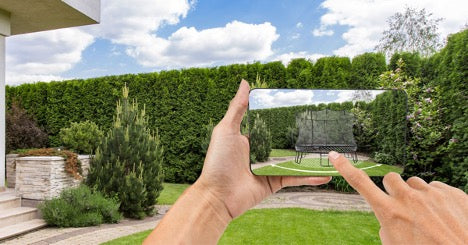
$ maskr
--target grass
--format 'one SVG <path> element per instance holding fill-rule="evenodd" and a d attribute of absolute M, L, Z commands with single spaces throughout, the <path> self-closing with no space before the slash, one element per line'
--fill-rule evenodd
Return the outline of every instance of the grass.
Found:
<path fill-rule="evenodd" d="M 271 154 L 270 152 L 270 157 L 279 157 L 294 156 L 296 155 L 296 151 L 287 149 L 272 149 Z"/>
<path fill-rule="evenodd" d="M 266 166 L 253 170 L 254 174 L 261 175 L 281 175 L 304 176 L 308 176 L 312 175 L 319 176 L 340 176 L 340 174 L 336 172 L 337 173 L 323 172 L 324 173 L 316 172 L 305 172 L 300 170 L 311 171 L 336 171 L 333 166 L 327 167 L 321 167 L 317 158 L 309 159 L 303 159 L 301 164 L 297 164 L 293 161 L 289 161 L 277 164 L 274 166 Z M 362 169 L 370 176 L 383 176 L 390 172 L 396 172 L 401 174 L 403 170 L 402 167 L 383 164 L 379 166 L 374 167 L 376 163 L 369 161 L 358 161 L 355 166 Z M 324 160 L 322 164 L 326 164 L 326 160 Z"/>
<path fill-rule="evenodd" d="M 378 221 L 372 213 L 351 211 L 320 211 L 297 208 L 286 208 L 282 209 L 264 209 L 250 210 L 230 223 L 218 244 L 380 244 L 380 240 L 378 235 L 379 227 Z M 103 244 L 111 245 L 128 244 L 140 244 L 152 230 L 148 230 L 108 242 Z"/>
<path fill-rule="evenodd" d="M 188 184 L 181 184 L 163 183 L 164 188 L 159 197 L 157 203 L 161 205 L 170 205 L 174 203 L 178 198 L 190 185 Z"/>

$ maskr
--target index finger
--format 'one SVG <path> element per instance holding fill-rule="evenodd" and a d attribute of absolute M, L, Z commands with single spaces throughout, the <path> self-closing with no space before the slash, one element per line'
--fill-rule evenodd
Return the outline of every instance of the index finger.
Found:
<path fill-rule="evenodd" d="M 343 156 L 337 152 L 331 151 L 329 154 L 329 158 L 335 168 L 351 186 L 365 198 L 371 206 L 388 203 L 389 196 L 380 189 L 374 183 L 364 171 L 360 169 L 356 168 Z"/>

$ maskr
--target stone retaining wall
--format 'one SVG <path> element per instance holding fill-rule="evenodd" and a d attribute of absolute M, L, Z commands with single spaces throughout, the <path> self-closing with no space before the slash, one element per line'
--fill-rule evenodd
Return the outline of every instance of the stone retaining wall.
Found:
<path fill-rule="evenodd" d="M 15 173 L 16 172 L 15 169 L 16 169 L 15 165 L 15 159 L 17 158 L 18 154 L 7 154 L 6 157 L 6 171 L 7 187 L 12 188 L 14 188 L 16 180 L 14 179 L 16 178 Z"/>
<path fill-rule="evenodd" d="M 13 183 L 15 189 L 24 199 L 45 200 L 58 196 L 63 189 L 76 186 L 80 184 L 82 180 L 78 180 L 74 178 L 69 174 L 65 172 L 65 159 L 57 156 L 36 156 L 20 157 L 7 155 L 7 179 L 9 187 L 11 187 L 13 176 L 15 180 Z M 81 161 L 83 172 L 83 176 L 86 177 L 89 169 L 90 156 L 85 155 L 81 155 L 77 158 Z"/>

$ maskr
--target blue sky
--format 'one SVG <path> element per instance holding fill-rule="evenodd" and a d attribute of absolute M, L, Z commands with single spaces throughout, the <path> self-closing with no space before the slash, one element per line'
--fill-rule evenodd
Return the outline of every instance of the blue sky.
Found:
<path fill-rule="evenodd" d="M 208 67 L 236 63 L 268 62 L 278 60 L 282 61 L 285 65 L 293 58 L 302 57 L 313 61 L 320 57 L 334 55 L 351 57 L 372 50 L 380 39 L 382 31 L 386 28 L 386 19 L 397 12 L 403 11 L 405 6 L 417 8 L 425 8 L 436 17 L 444 18 L 440 25 L 439 30 L 442 36 L 459 31 L 468 23 L 468 2 L 463 0 L 434 1 L 428 0 L 405 1 L 401 0 L 377 0 L 373 1 L 361 0 L 261 0 L 255 1 L 199 0 L 195 1 L 183 0 L 102 0 L 101 21 L 99 25 L 72 28 L 7 37 L 7 84 L 13 85 L 30 82 L 84 78 L 131 73 L 138 73 L 190 67 Z"/>

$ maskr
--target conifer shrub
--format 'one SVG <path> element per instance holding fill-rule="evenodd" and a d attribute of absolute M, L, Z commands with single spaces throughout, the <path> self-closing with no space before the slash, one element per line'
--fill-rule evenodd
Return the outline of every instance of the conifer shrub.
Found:
<path fill-rule="evenodd" d="M 119 208 L 118 200 L 105 198 L 100 192 L 91 190 L 90 188 L 84 185 L 82 185 L 77 188 L 66 189 L 61 193 L 59 197 L 46 201 L 39 206 L 44 219 L 48 225 L 62 227 L 78 227 L 98 225 L 104 223 L 116 223 L 121 219 L 121 215 L 118 210 Z"/>
<path fill-rule="evenodd" d="M 113 125 L 109 130 L 97 148 L 95 156 L 91 161 L 89 173 L 86 182 L 89 186 L 93 187 L 110 197 L 117 197 L 121 203 L 120 210 L 126 217 L 135 218 L 143 218 L 154 213 L 154 206 L 162 189 L 163 176 L 162 172 L 163 152 L 159 136 L 157 132 L 152 132 L 147 128 L 148 122 L 145 113 L 145 109 L 139 109 L 137 102 L 130 102 L 128 97 L 129 89 L 125 86 L 123 89 L 123 97 L 117 104 Z"/>
<path fill-rule="evenodd" d="M 70 127 L 60 129 L 60 138 L 62 143 L 65 147 L 78 153 L 85 154 L 92 154 L 95 150 L 100 141 L 103 136 L 103 133 L 95 123 L 88 120 L 83 122 L 72 122 Z"/>
<path fill-rule="evenodd" d="M 6 151 L 7 153 L 13 150 L 21 149 L 38 148 L 45 147 L 47 144 L 47 140 L 48 136 L 38 125 L 35 119 L 26 112 L 26 110 L 20 107 L 19 103 L 13 100 L 11 108 L 7 109 L 6 114 Z"/>
<path fill-rule="evenodd" d="M 271 136 L 269 131 L 265 122 L 261 119 L 259 114 L 256 114 L 252 127 L 250 130 L 250 147 L 251 161 L 257 162 L 258 161 L 262 162 L 267 161 L 272 149 L 271 146 Z"/>

